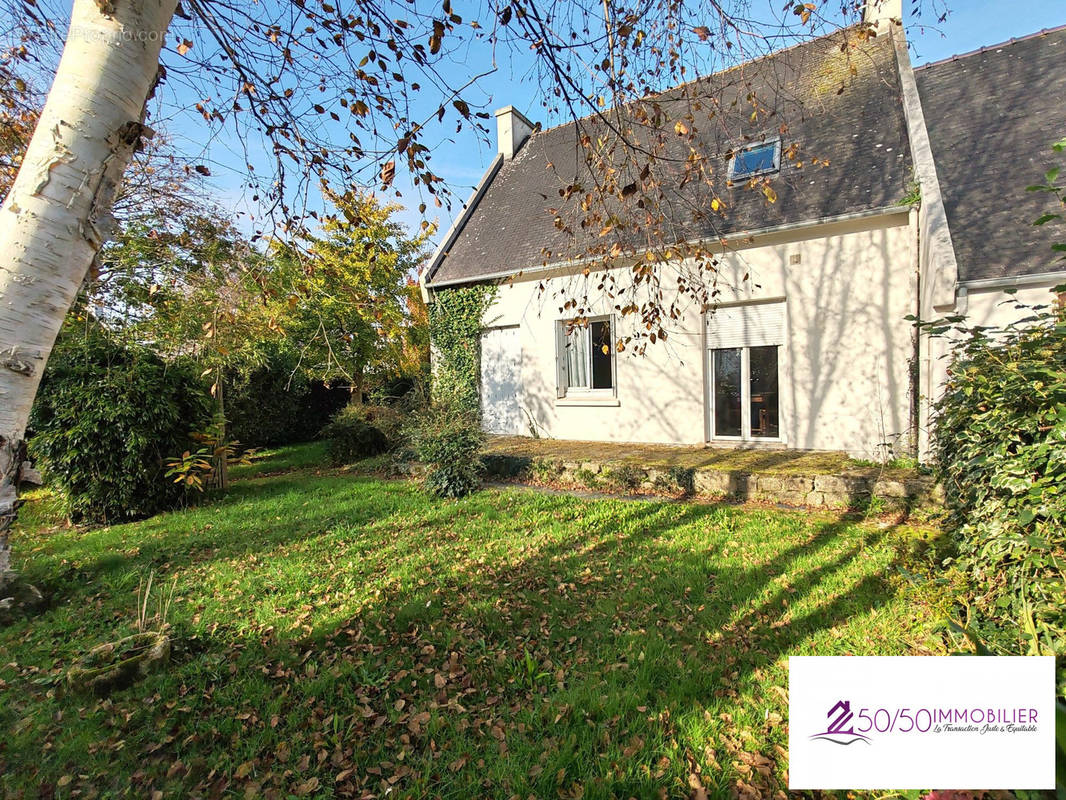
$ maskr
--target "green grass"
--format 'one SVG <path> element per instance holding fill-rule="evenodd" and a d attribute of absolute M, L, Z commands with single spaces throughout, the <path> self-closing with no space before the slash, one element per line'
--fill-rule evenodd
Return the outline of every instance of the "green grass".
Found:
<path fill-rule="evenodd" d="M 785 787 L 788 654 L 897 654 L 938 651 L 926 628 L 940 613 L 933 584 L 904 582 L 893 562 L 907 531 L 886 524 L 816 514 L 657 502 L 582 499 L 517 490 L 485 491 L 459 502 L 428 499 L 414 483 L 336 472 L 311 473 L 308 452 L 287 450 L 261 464 L 263 474 L 294 467 L 302 471 L 237 481 L 229 493 L 188 511 L 93 531 L 21 528 L 13 541 L 23 573 L 50 595 L 49 609 L 0 631 L 0 788 L 8 795 L 105 796 L 173 796 L 614 797 L 688 797 L 698 782 L 713 797 L 735 797 L 739 781 L 766 797 Z M 63 675 L 91 647 L 133 632 L 138 584 L 152 570 L 158 587 L 177 583 L 171 614 L 176 648 L 168 670 L 102 700 L 68 691 Z"/>
<path fill-rule="evenodd" d="M 306 443 L 259 450 L 250 459 L 251 463 L 244 465 L 238 465 L 230 468 L 230 477 L 234 480 L 288 472 L 299 470 L 320 470 L 326 463 L 326 441 L 315 441 Z"/>

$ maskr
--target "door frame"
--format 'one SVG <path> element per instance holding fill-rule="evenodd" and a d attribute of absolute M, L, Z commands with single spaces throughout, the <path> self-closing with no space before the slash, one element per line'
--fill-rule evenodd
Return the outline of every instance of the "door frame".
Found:
<path fill-rule="evenodd" d="M 778 437 L 751 437 L 750 429 L 750 346 L 740 346 L 741 354 L 741 436 L 716 436 L 714 428 L 714 412 L 715 408 L 713 378 L 713 349 L 708 346 L 707 323 L 708 311 L 701 315 L 700 343 L 702 351 L 704 418 L 704 442 L 709 445 L 720 444 L 732 446 L 765 446 L 778 447 L 789 443 L 785 424 L 787 397 L 785 378 L 788 373 L 788 305 L 785 298 L 769 298 L 762 300 L 720 304 L 723 308 L 774 302 L 785 302 L 782 342 L 776 346 L 778 350 L 777 368 L 778 376 Z"/>

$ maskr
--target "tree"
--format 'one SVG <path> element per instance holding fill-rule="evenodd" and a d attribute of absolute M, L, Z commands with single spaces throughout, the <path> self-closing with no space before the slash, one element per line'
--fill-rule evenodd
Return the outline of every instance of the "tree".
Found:
<path fill-rule="evenodd" d="M 339 378 L 349 382 L 354 397 L 361 400 L 369 381 L 400 377 L 405 368 L 419 369 L 419 323 L 426 324 L 421 299 L 415 290 L 414 272 L 425 255 L 431 229 L 410 236 L 394 216 L 401 208 L 394 204 L 381 205 L 372 194 L 329 195 L 341 213 L 326 220 L 321 233 L 311 238 L 305 251 L 277 244 L 278 271 L 268 279 L 273 283 L 272 294 L 284 300 L 279 319 L 286 335 L 300 351 L 303 368 L 315 377 L 325 381 Z"/>
<path fill-rule="evenodd" d="M 600 173 L 590 219 L 602 216 L 609 233 L 619 228 L 605 215 L 630 184 L 616 181 L 631 168 L 666 163 L 665 180 L 676 181 L 679 172 L 710 181 L 696 153 L 649 152 L 631 132 L 631 121 L 651 130 L 664 119 L 653 102 L 632 118 L 623 115 L 627 102 L 718 66 L 731 64 L 855 16 L 857 4 L 843 0 L 839 17 L 820 18 L 815 4 L 786 0 L 783 16 L 769 30 L 748 19 L 746 0 L 711 4 L 607 0 L 602 5 L 534 0 L 489 0 L 479 18 L 464 20 L 448 0 L 430 10 L 398 0 L 355 0 L 341 4 L 300 0 L 238 4 L 205 0 L 74 0 L 66 43 L 26 156 L 0 213 L 0 436 L 0 576 L 10 571 L 6 531 L 14 518 L 26 420 L 44 365 L 64 317 L 113 224 L 112 210 L 122 174 L 134 153 L 153 132 L 146 124 L 146 104 L 166 78 L 198 94 L 196 108 L 208 126 L 232 126 L 251 150 L 265 142 L 273 163 L 269 175 L 247 163 L 246 180 L 253 200 L 264 204 L 266 217 L 297 238 L 309 186 L 393 185 L 400 162 L 418 192 L 440 204 L 444 183 L 431 167 L 431 147 L 444 120 L 484 131 L 485 114 L 470 97 L 479 79 L 497 69 L 497 52 L 532 52 L 530 70 L 541 78 L 547 108 L 589 118 L 598 128 L 583 140 L 589 164 Z M 33 0 L 6 0 L 12 17 L 33 28 L 52 25 Z M 643 228 L 668 248 L 672 231 L 653 216 Z M 474 47 L 482 65 L 457 72 L 451 65 L 465 62 Z M 160 54 L 168 30 L 176 44 L 161 65 Z M 651 326 L 663 313 L 652 307 L 644 312 Z M 645 182 L 640 192 L 654 197 L 655 185 Z"/>
<path fill-rule="evenodd" d="M 27 146 L 37 122 L 40 104 L 23 79 L 19 78 L 8 68 L 0 66 L 0 198 L 6 197 L 21 165 Z"/>
<path fill-rule="evenodd" d="M 262 364 L 266 357 L 264 346 L 283 337 L 277 318 L 279 309 L 264 301 L 260 287 L 271 264 L 244 239 L 217 211 L 181 215 L 181 228 L 153 227 L 140 220 L 123 233 L 119 246 L 107 249 L 102 269 L 109 275 L 103 298 L 112 302 L 111 314 L 124 312 L 126 328 L 133 339 L 146 342 L 166 358 L 187 357 L 199 365 L 203 377 L 211 376 L 210 394 L 214 401 L 212 432 L 215 442 L 214 475 L 218 488 L 226 488 L 227 478 L 226 376 L 236 370 L 249 370 Z"/>

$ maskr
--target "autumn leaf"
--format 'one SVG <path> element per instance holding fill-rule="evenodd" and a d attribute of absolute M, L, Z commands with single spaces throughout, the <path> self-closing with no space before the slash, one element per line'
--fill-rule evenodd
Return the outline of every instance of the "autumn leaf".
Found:
<path fill-rule="evenodd" d="M 238 766 L 233 775 L 238 779 L 242 779 L 250 775 L 253 769 L 253 762 L 247 761 Z"/>
<path fill-rule="evenodd" d="M 183 39 L 177 46 L 176 49 L 179 55 L 184 55 L 193 48 L 193 42 L 187 39 Z"/>
<path fill-rule="evenodd" d="M 445 31 L 444 24 L 438 20 L 434 20 L 432 24 L 433 31 L 430 40 L 430 54 L 437 54 L 440 50 L 443 36 Z"/>
<path fill-rule="evenodd" d="M 390 160 L 383 165 L 381 171 L 381 177 L 383 185 L 386 188 L 392 185 L 395 178 L 395 172 L 396 168 L 395 161 Z"/>

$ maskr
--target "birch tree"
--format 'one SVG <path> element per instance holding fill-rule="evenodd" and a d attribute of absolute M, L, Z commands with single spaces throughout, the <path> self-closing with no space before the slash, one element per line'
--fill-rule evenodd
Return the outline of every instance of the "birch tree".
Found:
<path fill-rule="evenodd" d="M 30 408 L 56 335 L 99 248 L 110 233 L 113 222 L 112 205 L 125 168 L 142 137 L 152 135 L 144 124 L 145 106 L 157 80 L 163 36 L 176 6 L 176 0 L 123 1 L 75 0 L 68 38 L 51 90 L 21 166 L 0 211 L 0 373 L 0 587 L 11 570 L 7 531 L 16 514 L 18 483 L 26 476 L 24 434 Z"/>

